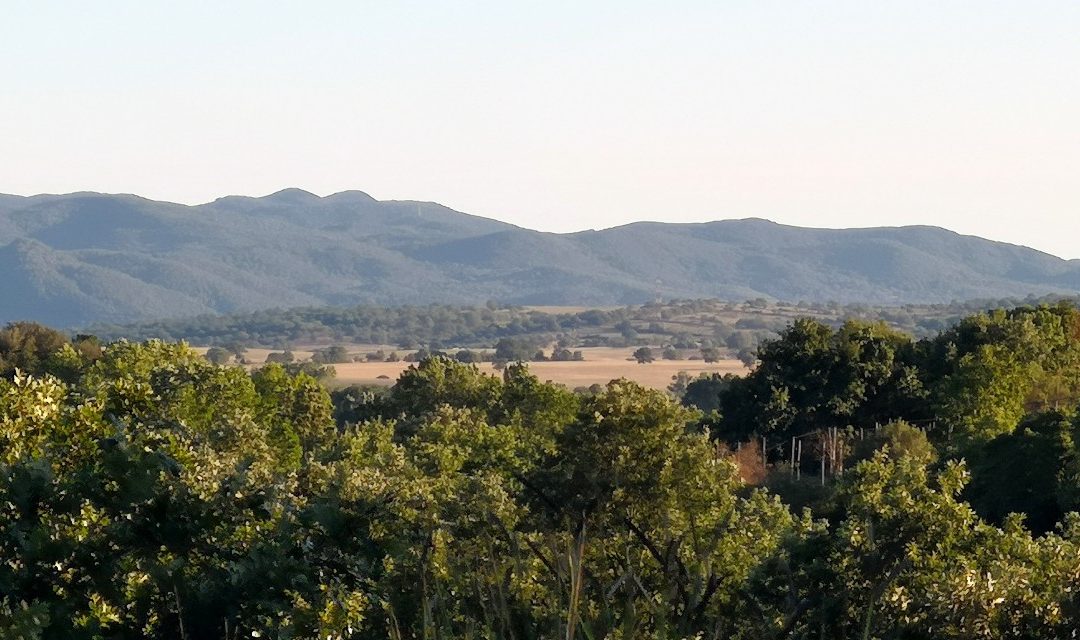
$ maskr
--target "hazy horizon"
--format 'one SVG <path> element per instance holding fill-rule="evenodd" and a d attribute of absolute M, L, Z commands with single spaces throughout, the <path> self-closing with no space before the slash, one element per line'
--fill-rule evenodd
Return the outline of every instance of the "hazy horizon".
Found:
<path fill-rule="evenodd" d="M 26 195 L 80 191 L 121 192 L 187 204 L 205 203 L 225 194 L 263 195 L 291 185 L 322 195 L 359 187 L 378 198 L 435 201 L 458 210 L 548 232 L 606 228 L 641 220 L 688 222 L 755 217 L 792 225 L 828 228 L 927 225 L 1034 248 L 1063 258 L 1080 258 L 1080 122 L 1080 4 L 1062 1 L 886 4 L 831 0 L 818 3 L 687 2 L 661 8 L 646 2 L 548 3 L 537 5 L 473 2 L 452 6 L 429 2 L 168 4 L 163 2 L 21 3 L 7 9 L 0 34 L 0 63 L 6 81 L 0 103 L 0 192 Z"/>

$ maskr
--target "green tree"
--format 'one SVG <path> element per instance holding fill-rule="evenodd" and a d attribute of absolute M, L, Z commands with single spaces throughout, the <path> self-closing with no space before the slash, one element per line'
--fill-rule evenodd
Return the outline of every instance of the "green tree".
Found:
<path fill-rule="evenodd" d="M 353 360 L 345 347 L 341 345 L 334 345 L 316 352 L 312 356 L 312 362 L 319 364 L 335 364 L 351 362 Z"/>
<path fill-rule="evenodd" d="M 924 418 L 927 414 L 926 394 L 919 379 L 912 339 L 880 325 L 850 321 L 837 331 L 813 319 L 799 319 L 774 340 L 764 343 L 758 350 L 759 365 L 744 377 L 733 381 L 721 397 L 722 420 L 717 435 L 731 441 L 743 440 L 752 435 L 800 436 L 822 429 L 848 425 L 862 426 L 902 419 Z"/>
<path fill-rule="evenodd" d="M 867 432 L 865 438 L 856 443 L 852 458 L 855 463 L 873 458 L 878 451 L 885 451 L 888 458 L 895 459 L 903 457 L 910 457 L 925 464 L 930 464 L 938 460 L 938 454 L 925 432 L 903 421 L 894 421 L 883 426 L 878 430 Z"/>
<path fill-rule="evenodd" d="M 535 352 L 535 347 L 530 341 L 516 338 L 502 338 L 496 343 L 495 350 L 495 359 L 504 362 L 526 362 L 530 360 Z"/>
<path fill-rule="evenodd" d="M 1072 485 L 1068 470 L 1078 453 L 1073 439 L 1074 427 L 1073 418 L 1060 412 L 1048 412 L 1027 417 L 1012 433 L 997 436 L 978 451 L 972 466 L 972 481 L 964 495 L 982 516 L 994 524 L 1002 524 L 1011 513 L 1024 514 L 1026 524 L 1038 533 L 1050 532 L 1073 505 L 1070 500 Z"/>
<path fill-rule="evenodd" d="M 722 459 L 704 436 L 687 434 L 685 425 L 695 419 L 694 413 L 673 402 L 667 395 L 623 380 L 610 383 L 602 392 L 584 401 L 577 421 L 562 433 L 553 477 L 542 471 L 531 485 L 548 495 L 539 501 L 565 531 L 563 544 L 578 545 L 573 553 L 587 577 L 581 583 L 588 606 L 581 606 L 581 625 L 587 636 L 602 637 L 618 628 L 633 629 L 632 637 L 687 637 L 710 630 L 730 633 L 738 627 L 738 612 L 732 607 L 739 586 L 777 547 L 793 525 L 790 515 L 778 502 L 757 491 L 740 498 L 741 486 L 734 465 Z M 625 556 L 606 553 L 611 549 L 628 549 Z"/>
<path fill-rule="evenodd" d="M 271 363 L 286 364 L 294 362 L 295 357 L 291 350 L 287 349 L 281 352 L 271 352 L 267 354 L 265 361 L 267 363 Z"/>
<path fill-rule="evenodd" d="M 31 322 L 14 322 L 6 325 L 0 332 L 0 375 L 10 377 L 16 369 L 33 374 L 41 374 L 47 370 L 50 358 L 69 343 L 67 336 L 46 326 Z"/>
<path fill-rule="evenodd" d="M 212 347 L 206 351 L 205 356 L 207 360 L 216 365 L 224 365 L 228 363 L 232 360 L 232 353 L 225 349 L 220 347 Z"/>
<path fill-rule="evenodd" d="M 737 377 L 732 374 L 702 374 L 687 384 L 685 391 L 680 400 L 684 406 L 696 408 L 707 414 L 720 411 L 721 407 L 720 401 L 722 396 Z"/>
<path fill-rule="evenodd" d="M 922 376 L 931 392 L 934 413 L 951 435 L 950 446 L 962 450 L 972 448 L 1013 430 L 1031 405 L 1040 409 L 1038 398 L 1045 396 L 1048 382 L 1052 380 L 1056 389 L 1065 390 L 1080 386 L 1080 311 L 1069 305 L 1058 305 L 995 311 L 967 317 L 950 330 L 920 344 Z M 1074 406 L 1079 399 L 1055 394 L 1053 403 Z"/>
<path fill-rule="evenodd" d="M 948 463 L 940 473 L 931 475 L 921 461 L 911 457 L 889 460 L 882 454 L 859 465 L 843 482 L 837 497 L 840 520 L 832 531 L 821 528 L 797 541 L 769 572 L 759 574 L 758 602 L 771 602 L 752 623 L 765 634 L 784 632 L 787 636 L 883 638 L 1010 638 L 1059 637 L 1073 626 L 1076 603 L 1067 586 L 1070 572 L 1080 569 L 1080 558 L 1075 557 L 1080 523 L 1069 524 L 1063 535 L 1035 539 L 1012 518 L 999 529 L 981 522 L 971 508 L 958 499 L 967 479 L 964 464 Z"/>
<path fill-rule="evenodd" d="M 708 348 L 702 348 L 701 353 L 702 359 L 707 363 L 714 363 L 718 362 L 722 359 L 722 355 L 719 349 L 714 347 L 710 347 Z"/>

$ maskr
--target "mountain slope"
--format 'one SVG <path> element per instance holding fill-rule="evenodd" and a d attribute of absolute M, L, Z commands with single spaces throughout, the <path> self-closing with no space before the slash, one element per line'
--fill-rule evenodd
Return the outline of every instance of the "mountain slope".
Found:
<path fill-rule="evenodd" d="M 522 304 L 625 304 L 661 297 L 778 298 L 792 300 L 887 303 L 930 302 L 1080 291 L 1080 262 L 1063 260 L 1034 250 L 927 227 L 832 230 L 791 227 L 756 219 L 693 224 L 637 223 L 610 229 L 569 234 L 544 233 L 461 213 L 433 203 L 377 200 L 358 190 L 322 197 L 297 189 L 288 189 L 260 198 L 232 196 L 194 207 L 125 195 L 86 193 L 25 197 L 0 195 L 0 321 L 31 319 L 62 326 L 131 321 L 209 313 L 308 305 L 475 303 L 489 299 Z"/>

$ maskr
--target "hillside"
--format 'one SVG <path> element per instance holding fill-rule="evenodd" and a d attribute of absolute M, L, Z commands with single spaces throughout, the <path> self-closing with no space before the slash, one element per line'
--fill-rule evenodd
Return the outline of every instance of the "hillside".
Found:
<path fill-rule="evenodd" d="M 25 197 L 0 195 L 1 321 L 28 319 L 66 326 L 313 305 L 477 303 L 609 305 L 639 303 L 655 298 L 713 297 L 738 300 L 753 298 L 898 304 L 1080 292 L 1080 261 L 1067 261 L 1034 250 L 927 227 L 832 230 L 790 227 L 756 219 L 693 224 L 637 223 L 611 229 L 565 234 L 543 233 L 461 213 L 433 203 L 377 200 L 356 190 L 321 198 L 294 188 L 259 198 L 230 196 L 197 207 L 154 201 L 135 196 L 86 193 Z"/>

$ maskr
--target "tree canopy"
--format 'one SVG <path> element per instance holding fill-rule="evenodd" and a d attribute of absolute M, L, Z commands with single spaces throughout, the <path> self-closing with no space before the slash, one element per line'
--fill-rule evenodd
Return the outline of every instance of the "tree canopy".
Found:
<path fill-rule="evenodd" d="M 0 637 L 42 640 L 137 638 L 501 639 L 874 638 L 1014 639 L 1070 637 L 1080 623 L 1079 417 L 1071 383 L 1077 373 L 1075 309 L 1042 307 L 979 315 L 938 336 L 918 342 L 875 323 L 851 322 L 838 329 L 800 320 L 760 350 L 759 366 L 747 375 L 685 381 L 682 399 L 621 379 L 582 394 L 540 380 L 523 364 L 510 363 L 498 377 L 453 358 L 435 355 L 409 366 L 390 390 L 355 388 L 328 392 L 319 380 L 290 365 L 216 365 L 183 344 L 116 342 L 78 350 L 62 335 L 27 326 L 6 344 L 5 361 L 25 363 L 0 378 Z M 820 479 L 769 443 L 805 437 L 808 463 L 838 457 L 847 462 Z M 789 507 L 792 487 L 815 493 L 814 510 Z M 994 407 L 975 406 L 950 394 L 969 394 Z M 707 415 L 694 405 L 713 402 Z"/>

